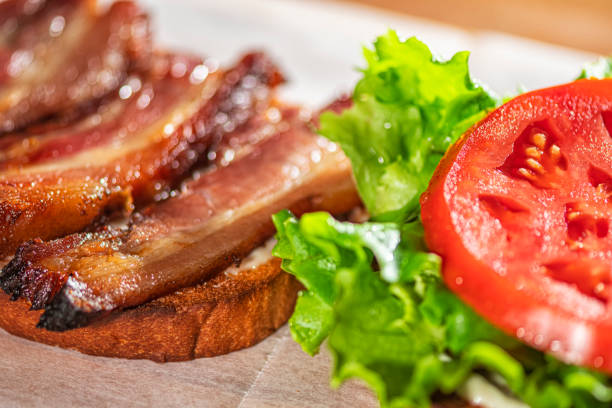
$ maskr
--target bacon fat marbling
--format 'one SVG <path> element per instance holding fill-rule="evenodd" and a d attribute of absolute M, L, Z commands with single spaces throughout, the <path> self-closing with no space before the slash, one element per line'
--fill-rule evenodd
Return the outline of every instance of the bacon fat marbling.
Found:
<path fill-rule="evenodd" d="M 205 160 L 224 137 L 267 106 L 273 87 L 282 81 L 281 75 L 264 54 L 255 53 L 244 56 L 233 68 L 226 71 L 217 71 L 195 58 L 173 55 L 162 55 L 155 58 L 150 72 L 144 77 L 132 76 L 117 90 L 117 96 L 106 101 L 96 112 L 74 124 L 47 132 L 7 135 L 0 139 L 0 256 L 9 255 L 21 243 L 33 238 L 49 239 L 80 231 L 105 214 L 118 211 L 131 211 L 133 202 L 137 204 L 150 202 L 180 181 L 194 165 Z"/>
<path fill-rule="evenodd" d="M 76 234 L 51 242 L 33 241 L 23 245 L 11 263 L 5 267 L 0 278 L 2 288 L 14 298 L 26 297 L 34 308 L 45 308 L 39 325 L 49 330 L 64 330 L 84 325 L 94 318 L 112 311 L 140 304 L 183 287 L 187 287 L 209 278 L 260 245 L 274 233 L 270 215 L 286 207 L 297 213 L 315 210 L 326 210 L 336 214 L 347 212 L 358 203 L 348 161 L 336 145 L 314 134 L 310 124 L 290 113 L 283 115 L 284 119 L 274 125 L 264 124 L 248 131 L 257 132 L 268 126 L 264 136 L 243 155 L 227 166 L 219 164 L 186 184 L 179 195 L 134 214 L 128 228 L 107 227 L 95 233 Z"/>

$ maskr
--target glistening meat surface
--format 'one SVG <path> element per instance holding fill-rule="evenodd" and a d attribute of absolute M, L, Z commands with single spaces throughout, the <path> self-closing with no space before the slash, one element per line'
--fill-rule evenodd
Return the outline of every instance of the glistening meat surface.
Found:
<path fill-rule="evenodd" d="M 151 71 L 146 78 L 130 77 L 120 88 L 116 97 L 103 104 L 97 112 L 71 126 L 37 134 L 32 133 L 11 135 L 0 138 L 0 256 L 10 255 L 20 243 L 33 238 L 50 239 L 81 230 L 106 213 L 122 209 L 131 210 L 132 202 L 147 203 L 182 179 L 195 164 L 205 159 L 228 133 L 241 126 L 268 104 L 272 88 L 283 80 L 275 66 L 262 54 L 247 54 L 231 70 L 220 72 L 194 58 L 170 55 L 156 57 Z"/>
<path fill-rule="evenodd" d="M 205 280 L 232 263 L 237 261 L 272 235 L 274 231 L 270 215 L 286 207 L 298 213 L 315 210 L 326 210 L 336 214 L 347 212 L 359 202 L 354 186 L 348 161 L 336 145 L 313 134 L 310 124 L 294 117 L 275 124 L 276 132 L 252 146 L 249 152 L 225 167 L 218 166 L 185 185 L 180 195 L 154 205 L 133 217 L 131 226 L 126 229 L 108 227 L 98 232 L 77 234 L 51 242 L 30 242 L 23 245 L 11 263 L 5 267 L 0 278 L 2 288 L 14 298 L 24 297 L 31 302 L 33 308 L 46 308 L 38 326 L 52 330 L 65 330 L 87 324 L 91 319 L 114 310 L 137 305 L 160 296 Z"/>
<path fill-rule="evenodd" d="M 74 109 L 92 100 L 97 100 L 118 87 L 129 71 L 147 68 L 152 50 L 147 16 L 132 2 L 122 1 L 116 2 L 105 12 L 98 14 L 94 0 L 42 0 L 38 1 L 9 1 L 0 8 L 0 133 L 20 128 L 46 116 Z"/>

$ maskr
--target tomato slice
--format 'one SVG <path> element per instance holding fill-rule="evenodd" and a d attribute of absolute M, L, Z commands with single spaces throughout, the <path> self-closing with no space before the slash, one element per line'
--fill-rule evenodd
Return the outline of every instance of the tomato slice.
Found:
<path fill-rule="evenodd" d="M 520 95 L 494 111 L 464 135 L 444 156 L 421 200 L 423 221 L 427 246 L 443 257 L 443 277 L 449 288 L 490 322 L 535 348 L 549 352 L 566 362 L 591 367 L 612 374 L 612 233 L 610 223 L 612 216 L 612 80 L 593 80 L 589 79 Z"/>

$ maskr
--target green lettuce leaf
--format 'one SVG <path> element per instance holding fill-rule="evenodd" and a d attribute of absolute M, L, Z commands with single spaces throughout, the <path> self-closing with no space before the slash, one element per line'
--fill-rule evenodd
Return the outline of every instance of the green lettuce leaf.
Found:
<path fill-rule="evenodd" d="M 417 218 L 418 213 L 418 198 L 426 187 L 435 168 L 448 146 L 500 101 L 470 78 L 468 67 L 468 52 L 459 52 L 446 62 L 434 58 L 428 47 L 414 37 L 402 42 L 392 30 L 385 35 L 379 37 L 374 44 L 374 49 L 363 49 L 368 66 L 363 71 L 363 77 L 356 86 L 353 96 L 354 106 L 339 115 L 328 113 L 322 114 L 320 133 L 339 144 L 351 160 L 360 196 L 371 215 L 375 220 L 398 221 Z"/>
<path fill-rule="evenodd" d="M 394 223 L 367 223 L 358 225 L 340 222 L 325 213 L 306 214 L 299 220 L 286 211 L 274 216 L 278 243 L 274 253 L 283 258 L 283 268 L 297 277 L 309 290 L 299 297 L 290 325 L 293 337 L 308 353 L 315 353 L 326 338 L 335 359 L 331 384 L 338 386 L 346 379 L 356 377 L 366 381 L 376 393 L 383 407 L 429 407 L 433 393 L 454 393 L 475 370 L 484 373 L 534 408 L 557 407 L 608 407 L 612 402 L 612 388 L 607 377 L 587 370 L 563 364 L 510 338 L 484 320 L 445 287 L 439 273 L 440 262 L 436 256 L 422 251 L 422 230 L 418 222 L 405 225 Z M 397 278 L 392 281 L 384 278 L 385 269 L 397 271 Z"/>

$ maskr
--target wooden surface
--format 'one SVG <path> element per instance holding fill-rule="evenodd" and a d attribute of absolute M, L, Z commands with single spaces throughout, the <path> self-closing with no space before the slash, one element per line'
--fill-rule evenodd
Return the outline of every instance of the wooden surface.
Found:
<path fill-rule="evenodd" d="M 343 0 L 400 12 L 413 16 L 423 17 L 469 29 L 501 31 L 543 41 L 607 55 L 612 53 L 612 3 L 607 0 L 458 0 L 411 0 L 407 1 L 389 0 Z"/>

